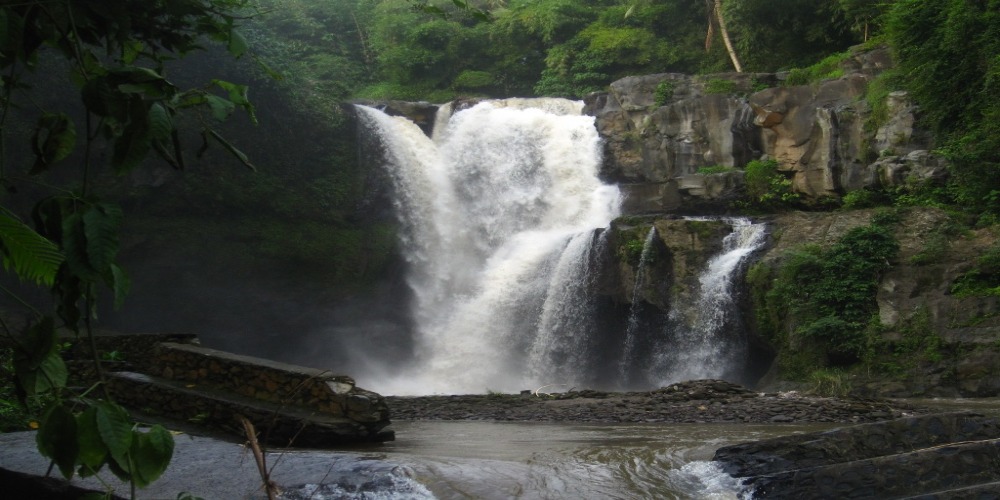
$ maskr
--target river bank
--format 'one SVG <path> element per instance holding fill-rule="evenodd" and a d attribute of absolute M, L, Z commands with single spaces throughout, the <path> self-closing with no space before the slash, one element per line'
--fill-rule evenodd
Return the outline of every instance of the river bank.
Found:
<path fill-rule="evenodd" d="M 392 421 L 441 420 L 539 422 L 624 423 L 860 423 L 886 420 L 931 412 L 929 408 L 897 400 L 837 398 L 810 396 L 794 392 L 776 393 L 758 393 L 736 384 L 718 380 L 701 380 L 679 383 L 651 391 L 617 393 L 587 390 L 552 393 L 529 391 L 519 394 L 453 395 L 419 396 L 387 396 Z"/>

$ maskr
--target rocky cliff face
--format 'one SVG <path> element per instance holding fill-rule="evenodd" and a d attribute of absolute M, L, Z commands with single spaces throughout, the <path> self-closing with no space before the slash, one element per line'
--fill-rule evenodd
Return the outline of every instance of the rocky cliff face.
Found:
<path fill-rule="evenodd" d="M 979 397 L 1000 395 L 1000 296 L 970 296 L 953 293 L 954 284 L 975 266 L 976 259 L 997 241 L 991 229 L 961 230 L 946 212 L 931 208 L 911 208 L 903 211 L 892 232 L 901 247 L 879 284 L 870 340 L 878 345 L 872 351 L 879 358 L 870 362 L 871 370 L 853 370 L 844 384 L 860 394 L 896 397 L 925 396 L 957 397 Z M 698 289 L 698 277 L 710 259 L 720 252 L 722 239 L 732 231 L 726 222 L 686 220 L 669 215 L 621 217 L 611 225 L 608 250 L 616 256 L 605 262 L 607 280 L 601 293 L 619 304 L 639 303 L 654 320 L 662 322 L 672 308 L 689 304 L 691 292 Z M 792 212 L 768 216 L 768 242 L 757 254 L 756 265 L 776 270 L 785 263 L 790 253 L 811 244 L 828 249 L 852 229 L 869 224 L 877 209 L 827 212 Z M 794 388 L 781 382 L 784 375 L 775 355 L 786 349 L 793 352 L 806 341 L 796 330 L 795 318 L 788 318 L 778 328 L 786 332 L 781 339 L 769 338 L 770 333 L 756 329 L 758 315 L 767 313 L 750 305 L 747 293 L 741 294 L 745 331 L 739 334 L 748 347 L 743 380 L 754 383 L 769 370 L 760 382 L 768 389 Z M 639 252 L 651 228 L 657 229 L 645 261 L 641 266 Z M 770 283 L 759 290 L 743 290 L 766 295 Z"/>
<path fill-rule="evenodd" d="M 624 195 L 623 220 L 633 221 L 636 214 L 647 214 L 644 227 L 657 226 L 661 261 L 645 268 L 640 293 L 630 293 L 635 283 L 635 262 L 620 259 L 616 300 L 638 301 L 669 310 L 662 283 L 671 283 L 675 291 L 692 286 L 690 278 L 706 261 L 681 257 L 719 250 L 709 242 L 722 236 L 705 234 L 685 245 L 679 244 L 692 230 L 669 214 L 725 213 L 745 194 L 744 167 L 752 160 L 773 159 L 804 203 L 819 206 L 855 190 L 889 188 L 947 176 L 945 161 L 932 153 L 932 135 L 916 126 L 919 110 L 902 91 L 888 93 L 875 118 L 866 94 L 874 78 L 892 64 L 886 49 L 867 51 L 857 50 L 840 63 L 841 77 L 806 85 L 787 85 L 788 74 L 726 74 L 695 76 L 664 74 L 630 77 L 614 82 L 607 92 L 587 96 L 585 112 L 593 115 L 606 144 L 602 177 L 621 186 Z M 953 293 L 955 284 L 976 265 L 976 259 L 997 241 L 990 230 L 967 231 L 955 228 L 956 222 L 941 210 L 912 208 L 904 212 L 893 237 L 900 243 L 900 252 L 878 285 L 877 316 L 869 341 L 879 343 L 878 377 L 853 376 L 855 390 L 880 395 L 990 396 L 1000 394 L 1000 300 L 992 296 L 969 296 Z M 769 244 L 760 255 L 760 263 L 777 270 L 790 252 L 810 243 L 828 248 L 851 229 L 870 223 L 872 211 L 788 213 L 771 216 Z M 760 337 L 749 317 L 751 353 L 766 359 L 768 350 L 795 350 L 795 324 L 778 325 L 790 335 L 780 343 Z M 642 237 L 620 221 L 612 226 L 612 240 L 619 242 Z M 780 379 L 780 368 L 774 364 L 765 384 Z M 747 316 L 762 313 L 745 304 Z"/>
<path fill-rule="evenodd" d="M 912 177 L 927 178 L 943 175 L 943 162 L 929 153 L 931 136 L 914 128 L 916 110 L 903 91 L 888 96 L 886 117 L 875 124 L 864 96 L 868 85 L 877 74 L 892 64 L 886 49 L 858 51 L 841 63 L 844 77 L 808 85 L 783 86 L 788 74 L 725 74 L 694 76 L 663 74 L 624 78 L 611 84 L 609 92 L 587 96 L 585 112 L 595 116 L 598 129 L 606 141 L 606 160 L 602 174 L 606 179 L 621 184 L 626 196 L 624 211 L 631 214 L 661 212 L 724 212 L 742 191 L 742 168 L 753 159 L 774 159 L 792 182 L 794 190 L 808 203 L 816 203 L 860 188 L 898 185 Z M 731 170 L 709 174 L 698 171 L 706 167 L 727 167 Z"/>
<path fill-rule="evenodd" d="M 602 178 L 619 185 L 624 195 L 623 217 L 614 222 L 606 235 L 606 255 L 599 261 L 601 305 L 609 337 L 624 336 L 626 316 L 637 309 L 649 317 L 638 321 L 662 326 L 672 308 L 689 303 L 699 275 L 711 257 L 719 253 L 730 228 L 725 222 L 684 220 L 677 215 L 727 213 L 744 193 L 744 166 L 754 159 L 775 159 L 800 198 L 815 205 L 859 189 L 898 186 L 946 176 L 946 163 L 931 153 L 932 136 L 916 126 L 919 111 L 902 91 L 887 94 L 884 117 L 873 121 L 866 93 L 870 82 L 891 64 L 887 51 L 857 51 L 840 64 L 845 76 L 808 85 L 783 86 L 788 74 L 727 74 L 696 76 L 665 74 L 629 77 L 613 83 L 608 92 L 590 95 L 584 111 L 592 115 L 606 147 Z M 883 396 L 989 396 L 1000 394 L 1000 297 L 953 294 L 954 284 L 975 267 L 977 258 L 997 240 L 990 230 L 963 231 L 943 210 L 913 208 L 904 212 L 894 231 L 901 250 L 878 286 L 874 342 L 890 347 L 876 369 L 882 375 L 852 379 L 854 389 Z M 793 212 L 769 216 L 769 241 L 757 255 L 762 266 L 780 267 L 789 252 L 809 243 L 828 248 L 851 229 L 870 223 L 873 212 L 869 210 L 826 212 Z M 754 382 L 770 368 L 763 383 L 774 383 L 782 377 L 777 364 L 771 364 L 776 352 L 796 344 L 778 344 L 753 327 L 755 312 L 742 293 L 746 332 L 732 333 L 747 345 L 746 382 Z M 415 117 L 427 126 L 433 106 L 388 104 L 389 112 Z M 795 336 L 793 323 L 779 325 Z M 652 227 L 657 230 L 647 246 L 646 239 Z M 640 265 L 646 246 L 649 257 Z"/>
<path fill-rule="evenodd" d="M 895 352 L 879 362 L 879 368 L 892 375 L 879 377 L 858 377 L 853 384 L 856 390 L 884 396 L 993 396 L 1000 393 L 1000 325 L 1000 297 L 966 296 L 951 292 L 954 285 L 996 239 L 989 229 L 966 231 L 954 228 L 953 220 L 941 210 L 930 208 L 913 208 L 906 211 L 895 227 L 895 237 L 901 248 L 886 274 L 882 277 L 877 294 L 877 340 L 895 346 Z M 828 247 L 853 228 L 869 223 L 874 212 L 870 210 L 845 212 L 811 213 L 796 212 L 773 217 L 770 244 L 759 260 L 761 266 L 778 266 L 789 252 L 808 244 Z"/>

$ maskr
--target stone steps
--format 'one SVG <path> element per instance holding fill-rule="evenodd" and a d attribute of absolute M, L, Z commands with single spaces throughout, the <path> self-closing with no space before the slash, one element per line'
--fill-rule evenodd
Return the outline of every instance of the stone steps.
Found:
<path fill-rule="evenodd" d="M 998 419 L 962 412 L 921 416 L 741 444 L 719 449 L 714 459 L 722 464 L 723 469 L 735 477 L 745 478 L 743 484 L 752 489 L 754 498 L 784 499 L 801 498 L 1000 498 L 1000 423 Z"/>

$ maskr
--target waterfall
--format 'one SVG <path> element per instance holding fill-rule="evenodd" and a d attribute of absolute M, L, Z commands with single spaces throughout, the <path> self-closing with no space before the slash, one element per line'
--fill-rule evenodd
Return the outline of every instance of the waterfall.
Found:
<path fill-rule="evenodd" d="M 561 99 L 487 101 L 462 111 L 443 110 L 431 140 L 406 118 L 390 117 L 373 108 L 359 107 L 361 121 L 381 139 L 386 152 L 387 169 L 396 191 L 395 200 L 409 272 L 406 280 L 414 292 L 413 314 L 418 336 L 414 369 L 390 380 L 377 380 L 367 386 L 388 394 L 412 394 L 508 391 L 556 383 L 574 384 L 585 370 L 594 327 L 587 311 L 593 278 L 589 273 L 595 229 L 606 227 L 618 213 L 618 188 L 602 184 L 597 178 L 601 149 L 593 117 L 581 116 L 582 103 Z"/>
<path fill-rule="evenodd" d="M 656 236 L 656 227 L 652 225 L 644 241 L 635 275 L 635 282 L 633 287 L 631 304 L 626 326 L 624 347 L 619 366 L 619 382 L 623 387 L 627 387 L 629 383 L 632 369 L 635 363 L 635 350 L 637 338 L 639 334 L 640 324 L 641 299 L 640 294 L 645 283 L 646 271 L 650 255 Z"/>
<path fill-rule="evenodd" d="M 732 225 L 733 231 L 724 239 L 722 253 L 710 259 L 698 280 L 698 290 L 690 303 L 674 304 L 670 311 L 666 334 L 655 350 L 650 378 L 661 386 L 684 380 L 712 378 L 733 378 L 746 349 L 732 291 L 734 277 L 748 256 L 764 244 L 766 233 L 766 223 L 754 223 L 744 218 L 730 218 L 725 220 Z"/>

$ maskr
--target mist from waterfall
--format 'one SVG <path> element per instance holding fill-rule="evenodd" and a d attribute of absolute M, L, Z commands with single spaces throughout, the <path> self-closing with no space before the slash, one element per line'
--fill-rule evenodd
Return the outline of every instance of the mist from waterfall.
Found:
<path fill-rule="evenodd" d="M 432 140 L 406 118 L 390 117 L 373 108 L 359 107 L 361 120 L 380 137 L 396 193 L 395 206 L 402 228 L 402 242 L 409 265 L 408 283 L 416 296 L 412 308 L 418 336 L 415 362 L 402 373 L 371 380 L 365 386 L 387 394 L 480 393 L 489 390 L 514 391 L 553 383 L 574 384 L 581 373 L 587 373 L 594 326 L 589 310 L 595 242 L 603 241 L 599 231 L 618 215 L 619 189 L 599 182 L 597 176 L 601 155 L 600 140 L 592 117 L 581 116 L 582 103 L 560 99 L 511 99 L 485 102 L 453 113 L 450 107 L 441 109 Z"/>

